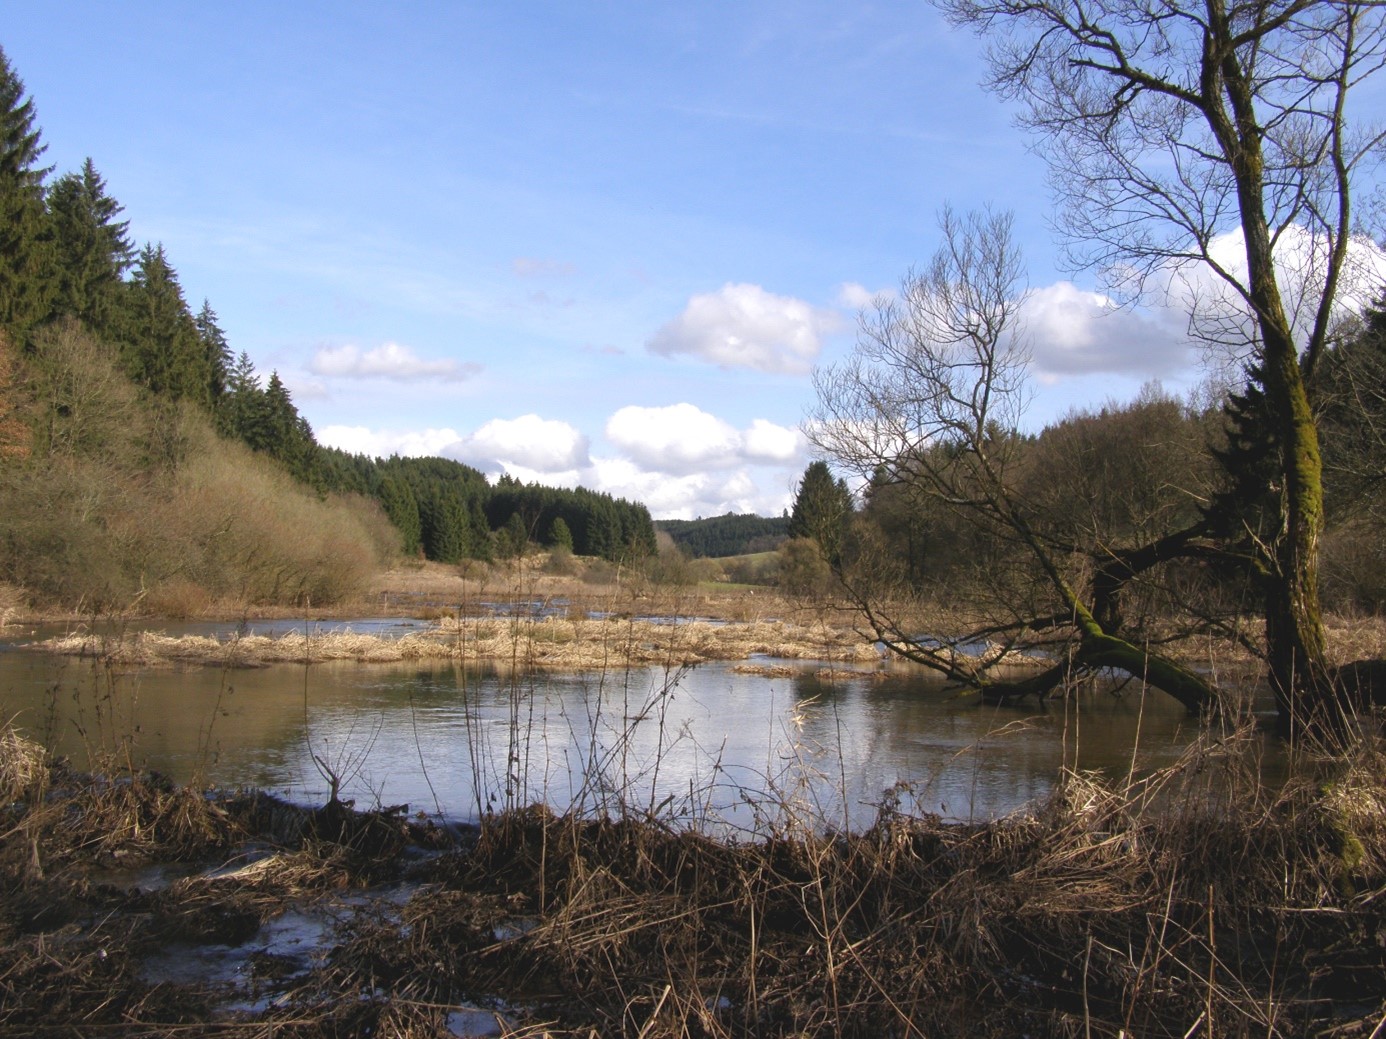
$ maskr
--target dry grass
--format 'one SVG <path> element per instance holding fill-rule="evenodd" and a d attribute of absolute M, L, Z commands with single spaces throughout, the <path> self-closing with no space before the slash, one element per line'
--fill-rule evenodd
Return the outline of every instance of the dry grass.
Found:
<path fill-rule="evenodd" d="M 665 623 L 608 616 L 574 620 L 563 617 L 517 620 L 494 618 L 445 617 L 428 631 L 391 639 L 347 631 L 321 634 L 288 633 L 278 637 L 247 635 L 224 639 L 143 632 L 118 636 L 79 632 L 41 642 L 38 647 L 52 653 L 98 657 L 126 666 L 153 666 L 176 662 L 238 667 L 277 663 L 316 663 L 328 661 L 389 662 L 420 660 L 461 660 L 542 670 L 578 671 L 637 665 L 683 665 L 715 660 L 744 660 L 758 655 L 786 659 L 825 659 L 869 665 L 880 662 L 880 652 L 854 632 L 820 623 L 802 624 L 782 621 Z"/>
<path fill-rule="evenodd" d="M 24 737 L 8 723 L 0 731 L 0 803 L 10 803 L 24 798 L 39 782 L 45 771 L 45 753 L 42 746 Z"/>
<path fill-rule="evenodd" d="M 1176 766 L 1133 786 L 1068 772 L 1050 800 L 990 824 L 958 825 L 908 815 L 887 803 L 871 829 L 850 835 L 810 826 L 718 838 L 664 818 L 562 818 L 536 807 L 490 818 L 475 839 L 413 866 L 409 900 L 371 902 L 364 893 L 400 870 L 405 844 L 426 834 L 396 816 L 303 810 L 260 796 L 216 801 L 136 775 L 115 781 L 56 770 L 10 816 L 0 839 L 0 1028 L 8 1033 L 326 1037 L 353 1034 L 441 1039 L 460 1004 L 494 1008 L 503 1035 L 515 1037 L 1004 1036 L 1369 1036 L 1386 1014 L 1386 786 L 1386 755 L 1372 742 L 1275 790 L 1256 781 L 1252 739 L 1239 734 L 1198 745 Z M 273 996 L 252 1012 L 226 1010 L 215 986 L 147 981 L 139 965 L 173 943 L 239 945 L 286 911 L 322 902 L 341 923 L 322 949 L 280 981 L 260 981 Z M 147 893 L 90 882 L 89 868 L 131 857 L 189 862 L 188 877 Z M 256 833 L 279 848 L 240 859 L 236 849 Z M 32 758 L 23 743 L 0 741 L 0 754 Z"/>

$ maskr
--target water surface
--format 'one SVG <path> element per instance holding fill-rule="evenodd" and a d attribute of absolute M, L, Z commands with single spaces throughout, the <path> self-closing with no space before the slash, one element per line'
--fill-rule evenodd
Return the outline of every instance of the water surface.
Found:
<path fill-rule="evenodd" d="M 325 801 L 334 777 L 359 807 L 408 804 L 412 810 L 475 821 L 483 812 L 544 800 L 556 809 L 615 810 L 622 807 L 745 826 L 795 812 L 833 824 L 866 825 L 892 789 L 909 810 L 974 821 L 1004 814 L 1050 793 L 1062 766 L 1098 769 L 1118 779 L 1172 763 L 1194 736 L 1197 724 L 1169 696 L 1131 684 L 1120 694 L 1090 692 L 1069 703 L 999 708 L 942 688 L 934 678 L 911 668 L 824 682 L 810 663 L 788 678 L 740 674 L 725 662 L 679 671 L 639 668 L 602 674 L 509 676 L 439 663 L 282 665 L 246 670 L 187 667 L 112 672 L 93 661 L 44 655 L 12 647 L 0 651 L 0 711 L 31 735 L 80 761 L 102 752 L 130 765 L 158 769 L 177 781 L 261 787 L 307 804 Z M 354 631 L 415 630 L 420 621 L 351 622 Z M 226 634 L 227 625 L 180 627 L 195 634 Z"/>

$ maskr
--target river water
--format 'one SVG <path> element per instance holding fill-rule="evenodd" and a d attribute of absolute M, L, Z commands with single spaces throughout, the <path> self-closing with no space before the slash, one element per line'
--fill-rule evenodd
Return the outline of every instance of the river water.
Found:
<path fill-rule="evenodd" d="M 652 811 L 681 819 L 743 827 L 785 820 L 789 814 L 831 825 L 868 826 L 888 791 L 896 791 L 904 809 L 961 821 L 1003 815 L 1049 794 L 1064 766 L 1100 770 L 1119 780 L 1176 761 L 1198 728 L 1173 699 L 1132 682 L 1122 693 L 1088 692 L 1067 703 L 1000 708 L 943 688 L 926 674 L 910 669 L 823 682 L 811 663 L 787 678 L 747 675 L 722 662 L 674 672 L 647 668 L 593 674 L 514 675 L 442 665 L 333 663 L 238 670 L 192 667 L 110 672 L 92 661 L 25 651 L 22 637 L 0 645 L 0 716 L 80 763 L 111 754 L 120 763 L 156 769 L 181 782 L 261 787 L 302 803 L 325 802 L 334 776 L 358 807 L 409 805 L 412 811 L 474 821 L 484 812 L 543 800 L 555 809 Z M 353 632 L 401 633 L 420 621 L 352 621 Z M 216 626 L 187 626 L 195 634 L 217 633 Z"/>

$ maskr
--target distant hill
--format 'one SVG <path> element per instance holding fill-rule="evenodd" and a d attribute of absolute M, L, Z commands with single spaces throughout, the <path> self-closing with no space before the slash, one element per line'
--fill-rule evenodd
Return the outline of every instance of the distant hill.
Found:
<path fill-rule="evenodd" d="M 725 557 L 774 550 L 787 539 L 788 517 L 765 517 L 753 514 L 728 514 L 722 516 L 692 520 L 662 520 L 655 523 L 656 528 L 665 532 L 692 557 Z"/>

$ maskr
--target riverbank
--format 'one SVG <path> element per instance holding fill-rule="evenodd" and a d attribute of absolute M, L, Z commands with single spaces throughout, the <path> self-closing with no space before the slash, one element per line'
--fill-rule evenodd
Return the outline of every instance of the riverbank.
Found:
<path fill-rule="evenodd" d="M 479 829 L 450 829 L 395 809 L 359 814 L 337 804 L 307 811 L 252 793 L 210 796 L 141 773 L 75 774 L 8 730 L 0 740 L 4 814 L 0 853 L 0 1029 L 10 1034 L 164 1036 L 782 1036 L 1377 1035 L 1386 1016 L 1386 764 L 1376 748 L 1274 791 L 1261 787 L 1237 737 L 1194 749 L 1180 765 L 1129 788 L 1070 773 L 1049 800 L 985 825 L 949 824 L 882 811 L 874 826 L 850 835 L 773 819 L 733 839 L 639 812 L 605 819 L 558 817 L 538 807 L 487 818 Z"/>

